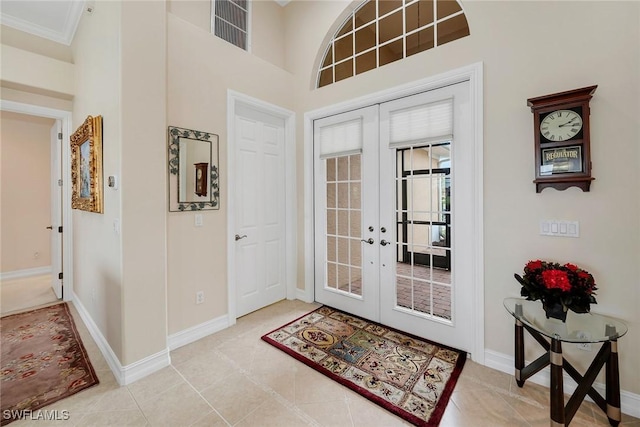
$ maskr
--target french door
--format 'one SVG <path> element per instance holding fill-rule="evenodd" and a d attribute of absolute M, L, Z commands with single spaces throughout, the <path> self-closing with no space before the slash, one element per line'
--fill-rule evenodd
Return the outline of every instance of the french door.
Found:
<path fill-rule="evenodd" d="M 471 326 L 473 267 L 473 172 L 474 158 L 468 81 L 314 121 L 315 221 L 315 300 L 365 318 L 470 352 L 473 339 Z"/>

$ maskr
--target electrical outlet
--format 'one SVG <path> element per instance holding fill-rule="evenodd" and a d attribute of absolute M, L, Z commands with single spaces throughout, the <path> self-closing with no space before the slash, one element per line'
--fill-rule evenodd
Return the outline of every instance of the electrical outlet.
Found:
<path fill-rule="evenodd" d="M 34 256 L 33 254 L 34 259 L 39 259 L 40 255 L 40 253 L 36 251 L 35 253 L 34 251 Z"/>
<path fill-rule="evenodd" d="M 202 291 L 198 291 L 196 294 L 196 304 L 200 304 L 204 302 L 204 292 Z"/>

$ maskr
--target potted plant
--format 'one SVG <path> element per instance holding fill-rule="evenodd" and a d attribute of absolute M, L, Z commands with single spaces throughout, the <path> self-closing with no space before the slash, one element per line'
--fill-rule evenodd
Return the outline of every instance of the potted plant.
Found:
<path fill-rule="evenodd" d="M 562 265 L 555 262 L 535 260 L 527 263 L 524 268 L 524 275 L 514 274 L 515 279 L 521 284 L 521 295 L 528 300 L 541 300 L 547 316 L 560 319 L 565 322 L 568 309 L 578 313 L 589 313 L 591 304 L 597 303 L 595 297 L 596 285 L 593 276 L 587 271 L 574 264 L 568 263 Z"/>

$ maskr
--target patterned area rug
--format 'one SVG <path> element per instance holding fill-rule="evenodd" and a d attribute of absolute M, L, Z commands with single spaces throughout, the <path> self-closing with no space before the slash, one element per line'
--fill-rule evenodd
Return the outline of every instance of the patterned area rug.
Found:
<path fill-rule="evenodd" d="M 418 426 L 437 426 L 441 418 L 466 359 L 466 353 L 412 336 L 378 324 L 324 306 L 263 336 L 262 339 L 304 363 L 408 421 Z"/>
<path fill-rule="evenodd" d="M 22 313 L 7 316 L 0 319 L 1 352 L 0 381 L 1 425 L 5 425 L 19 418 L 29 417 L 31 412 L 99 383 L 76 328 L 66 303 L 63 303 Z"/>

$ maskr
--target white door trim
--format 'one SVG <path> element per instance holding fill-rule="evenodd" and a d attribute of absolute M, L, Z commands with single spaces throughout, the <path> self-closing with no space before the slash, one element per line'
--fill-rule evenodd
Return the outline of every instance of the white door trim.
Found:
<path fill-rule="evenodd" d="M 62 189 L 63 243 L 63 268 L 64 276 L 63 301 L 71 301 L 73 298 L 73 249 L 71 197 L 71 154 L 69 140 L 72 130 L 72 113 L 68 111 L 5 100 L 0 100 L 0 110 L 13 112 L 42 117 L 53 118 L 62 122 L 62 131 L 63 135 L 62 150 L 62 173 L 63 185 Z"/>
<path fill-rule="evenodd" d="M 228 312 L 229 326 L 235 324 L 237 320 L 235 274 L 235 241 L 234 237 L 236 231 L 234 198 L 232 196 L 235 190 L 235 152 L 232 147 L 236 137 L 236 108 L 240 105 L 284 119 L 285 125 L 285 204 L 285 215 L 286 221 L 285 228 L 286 260 L 285 275 L 287 294 L 287 299 L 296 299 L 297 295 L 296 277 L 297 273 L 297 252 L 296 233 L 297 225 L 296 207 L 297 203 L 296 188 L 296 162 L 295 125 L 295 113 L 286 109 L 232 90 L 227 90 L 227 183 L 226 187 L 227 223 L 227 270 L 228 292 Z"/>
<path fill-rule="evenodd" d="M 314 223 L 313 186 L 313 121 L 320 118 L 389 101 L 422 92 L 469 80 L 472 110 L 475 168 L 474 172 L 475 182 L 475 192 L 473 204 L 475 222 L 474 227 L 474 236 L 475 242 L 473 279 L 474 295 L 474 311 L 472 315 L 474 326 L 474 341 L 472 345 L 472 357 L 474 361 L 484 365 L 484 262 L 483 239 L 483 64 L 479 62 L 473 64 L 420 80 L 305 113 L 304 118 L 305 151 L 304 156 L 304 191 L 305 275 L 305 286 L 304 297 L 305 301 L 314 301 Z"/>

